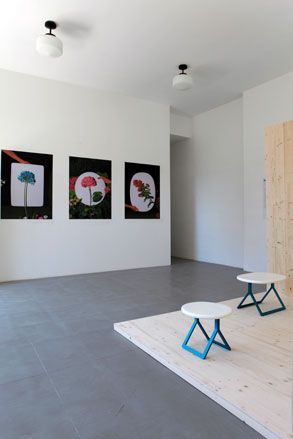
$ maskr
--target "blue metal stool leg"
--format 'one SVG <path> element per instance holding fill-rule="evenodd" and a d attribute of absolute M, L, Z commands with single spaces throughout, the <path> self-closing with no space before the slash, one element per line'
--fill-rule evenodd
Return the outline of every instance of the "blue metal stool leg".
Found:
<path fill-rule="evenodd" d="M 271 284 L 271 286 L 267 291 L 259 302 L 259 304 L 263 302 L 273 288 L 274 284 Z"/>
<path fill-rule="evenodd" d="M 220 320 L 216 320 L 215 323 L 215 327 L 217 330 L 216 336 L 218 334 L 222 340 L 223 343 L 219 342 L 215 340 L 212 342 L 220 346 L 229 350 L 231 350 L 231 347 L 229 345 L 222 332 L 220 329 Z"/>
<path fill-rule="evenodd" d="M 207 340 L 208 342 L 210 338 L 205 330 L 199 320 L 198 321 L 198 325 L 200 328 L 202 332 Z"/>
<path fill-rule="evenodd" d="M 284 310 L 286 309 L 285 304 L 284 304 L 275 287 L 274 283 L 271 284 L 271 286 L 260 300 L 257 301 L 252 291 L 252 284 L 248 282 L 248 288 L 247 292 L 237 307 L 238 309 L 247 307 L 255 305 L 260 315 L 263 316 L 267 315 Z M 264 302 L 265 299 L 268 295 L 272 290 L 275 294 L 281 306 L 267 311 L 262 311 L 259 305 Z M 247 297 L 249 297 L 250 296 L 252 300 L 252 302 L 247 304 L 243 304 L 245 301 Z"/>
<path fill-rule="evenodd" d="M 198 319 L 194 319 L 194 321 L 181 347 L 186 350 L 203 359 L 205 359 L 213 343 L 219 346 L 228 350 L 232 350 L 231 349 L 220 329 L 220 320 L 218 319 L 215 320 L 215 326 L 212 334 L 210 338 L 207 333 Z M 197 325 L 201 330 L 208 341 L 208 342 L 203 352 L 201 352 L 191 347 L 187 344 L 193 332 Z M 223 343 L 215 340 L 218 333 Z"/>
<path fill-rule="evenodd" d="M 271 286 L 260 301 L 257 303 L 261 304 L 265 299 L 271 291 L 273 291 L 279 302 L 281 306 L 277 308 L 276 308 L 266 311 L 265 312 L 260 310 L 261 315 L 263 316 L 267 315 L 287 309 L 286 308 L 286 307 L 280 296 L 277 291 L 273 282 L 271 285 Z"/>
<path fill-rule="evenodd" d="M 187 345 L 188 342 L 195 328 L 198 323 L 198 319 L 194 319 L 194 321 L 184 341 L 182 345 L 182 347 Z"/>
<path fill-rule="evenodd" d="M 237 307 L 239 310 L 239 308 L 243 308 L 255 305 L 257 306 L 258 302 L 259 303 L 261 302 L 256 300 L 252 291 L 252 283 L 248 283 L 247 292 Z M 252 302 L 247 304 L 243 304 L 247 298 L 247 297 L 251 297 L 252 301 Z"/>

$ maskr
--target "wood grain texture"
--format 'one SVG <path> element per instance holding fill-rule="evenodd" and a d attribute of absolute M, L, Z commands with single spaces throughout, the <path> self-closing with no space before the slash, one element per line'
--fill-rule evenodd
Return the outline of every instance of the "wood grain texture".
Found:
<path fill-rule="evenodd" d="M 267 216 L 267 237 L 268 259 L 268 271 L 272 271 L 278 273 L 287 275 L 287 280 L 278 288 L 289 294 L 293 294 L 293 121 L 290 121 L 267 128 L 265 133 L 266 145 L 265 159 L 266 163 L 266 194 Z"/>
<path fill-rule="evenodd" d="M 287 307 L 286 311 L 263 317 L 258 316 L 254 307 L 244 310 L 237 309 L 240 298 L 223 302 L 233 309 L 233 314 L 221 320 L 221 329 L 232 348 L 230 352 L 213 345 L 206 360 L 201 360 L 180 347 L 191 324 L 192 320 L 179 311 L 115 324 L 114 329 L 140 348 L 252 427 L 268 439 L 279 438 L 285 439 L 292 438 L 292 397 L 293 317 L 293 298 L 289 296 L 284 298 Z M 199 332 L 195 332 L 188 344 L 200 350 L 205 344 Z M 210 332 L 214 322 L 202 320 Z M 266 302 L 266 307 L 275 306 L 274 297 Z"/>

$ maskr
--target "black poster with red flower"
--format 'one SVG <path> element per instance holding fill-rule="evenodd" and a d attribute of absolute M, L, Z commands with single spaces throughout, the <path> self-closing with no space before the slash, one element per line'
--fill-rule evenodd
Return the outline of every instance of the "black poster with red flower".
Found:
<path fill-rule="evenodd" d="M 111 219 L 111 161 L 87 158 L 73 157 L 69 157 L 69 215 L 70 219 Z"/>
<path fill-rule="evenodd" d="M 132 218 L 141 218 L 160 219 L 160 166 L 144 164 L 133 163 L 125 162 L 125 218 L 129 219 Z"/>

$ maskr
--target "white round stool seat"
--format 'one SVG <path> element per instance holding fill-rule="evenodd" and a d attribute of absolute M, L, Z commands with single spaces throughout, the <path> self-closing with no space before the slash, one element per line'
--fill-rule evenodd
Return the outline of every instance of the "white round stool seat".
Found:
<path fill-rule="evenodd" d="M 181 308 L 182 313 L 190 317 L 197 319 L 219 319 L 229 315 L 232 311 L 230 307 L 227 306 L 220 303 L 206 302 L 192 302 L 190 303 L 184 304 Z"/>
<path fill-rule="evenodd" d="M 286 279 L 286 276 L 274 273 L 264 272 L 252 272 L 254 273 L 241 274 L 237 276 L 238 280 L 243 282 L 255 284 L 270 284 L 282 281 Z"/>

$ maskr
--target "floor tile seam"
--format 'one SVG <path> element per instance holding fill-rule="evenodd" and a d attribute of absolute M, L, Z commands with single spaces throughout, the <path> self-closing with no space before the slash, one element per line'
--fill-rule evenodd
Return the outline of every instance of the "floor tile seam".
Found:
<path fill-rule="evenodd" d="M 44 376 L 44 371 L 40 372 L 42 373 L 35 373 L 32 375 L 27 376 L 20 378 L 9 380 L 5 382 L 0 383 L 0 388 L 3 385 L 8 385 L 19 382 L 25 380 L 33 378 L 40 377 Z"/>
<path fill-rule="evenodd" d="M 32 347 L 49 381 L 56 395 L 63 407 L 65 407 L 65 403 L 54 382 L 49 373 L 36 348 L 32 342 L 29 343 Z M 79 439 L 82 439 L 76 426 L 70 417 L 66 416 L 66 418 L 69 422 L 74 430 Z"/>

